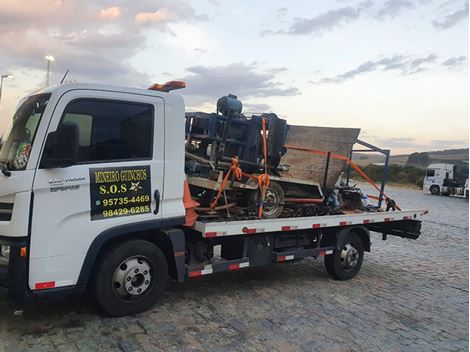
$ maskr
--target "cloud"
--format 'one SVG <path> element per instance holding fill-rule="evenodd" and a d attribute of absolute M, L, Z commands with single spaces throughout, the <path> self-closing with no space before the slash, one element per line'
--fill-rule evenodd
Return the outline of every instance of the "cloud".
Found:
<path fill-rule="evenodd" d="M 342 83 L 363 74 L 379 70 L 384 71 L 389 71 L 394 70 L 404 75 L 414 74 L 425 71 L 428 69 L 425 65 L 434 63 L 437 59 L 436 54 L 431 54 L 424 57 L 413 58 L 401 55 L 394 55 L 396 56 L 382 58 L 374 61 L 368 61 L 363 63 L 351 70 L 332 77 L 325 77 L 317 81 L 310 82 L 315 84 L 324 83 Z"/>
<path fill-rule="evenodd" d="M 229 93 L 237 95 L 241 99 L 260 97 L 285 96 L 292 96 L 300 94 L 299 88 L 284 85 L 276 81 L 276 69 L 260 70 L 257 63 L 248 64 L 238 63 L 234 63 L 224 66 L 195 66 L 187 68 L 189 74 L 181 79 L 187 82 L 187 87 L 184 93 L 191 105 L 195 105 L 210 102 L 214 103 L 220 97 Z"/>
<path fill-rule="evenodd" d="M 415 138 L 409 137 L 395 137 L 397 138 L 376 139 L 375 144 L 386 146 L 388 148 L 414 148 L 417 150 L 439 150 L 457 148 L 468 148 L 469 140 L 451 140 L 435 139 L 428 142 L 422 143 L 418 143 Z"/>
<path fill-rule="evenodd" d="M 281 19 L 287 16 L 288 12 L 288 8 L 286 7 L 281 7 L 276 10 L 276 17 L 277 19 Z"/>
<path fill-rule="evenodd" d="M 263 31 L 261 35 L 272 34 L 304 35 L 318 33 L 322 33 L 333 29 L 344 24 L 359 18 L 363 10 L 372 5 L 371 1 L 366 1 L 359 4 L 357 7 L 349 6 L 327 11 L 312 18 L 296 18 L 287 30 L 280 30 L 276 32 L 270 31 Z"/>
<path fill-rule="evenodd" d="M 452 12 L 446 15 L 444 15 L 442 19 L 435 20 L 432 22 L 434 27 L 438 28 L 439 29 L 447 29 L 452 27 L 457 24 L 461 21 L 468 17 L 469 7 L 468 1 L 465 1 L 465 3 L 462 8 L 455 10 Z"/>
<path fill-rule="evenodd" d="M 136 14 L 135 17 L 136 22 L 139 23 L 145 24 L 150 23 L 159 23 L 171 21 L 175 19 L 175 15 L 168 9 L 166 8 L 162 8 L 154 12 L 141 12 Z"/>
<path fill-rule="evenodd" d="M 453 70 L 458 68 L 464 65 L 466 61 L 466 56 L 460 56 L 456 57 L 451 57 L 440 64 L 448 68 L 449 70 Z"/>
<path fill-rule="evenodd" d="M 399 15 L 402 11 L 403 10 L 412 9 L 416 6 L 410 1 L 406 0 L 387 0 L 383 5 L 381 9 L 377 12 L 376 17 L 379 18 L 393 18 Z"/>
<path fill-rule="evenodd" d="M 443 140 L 439 139 L 437 140 L 432 140 L 430 144 L 430 148 L 446 149 L 455 148 L 468 148 L 469 146 L 469 141 L 467 140 Z"/>
<path fill-rule="evenodd" d="M 146 85 L 150 79 L 147 75 L 136 71 L 129 61 L 145 44 L 147 31 L 152 30 L 170 33 L 170 25 L 182 23 L 192 23 L 205 20 L 208 17 L 196 13 L 187 0 L 141 0 L 137 1 L 123 0 L 3 0 L 0 9 L 0 66 L 10 70 L 22 68 L 43 70 L 45 65 L 44 56 L 51 53 L 57 59 L 52 66 L 53 72 L 65 72 L 69 67 L 71 78 L 86 81 L 105 81 L 110 83 Z"/>
<path fill-rule="evenodd" d="M 113 7 L 110 7 L 100 10 L 99 15 L 100 18 L 104 20 L 112 20 L 116 19 L 121 16 L 121 11 L 119 7 L 115 6 L 111 6 Z"/>
<path fill-rule="evenodd" d="M 378 144 L 387 146 L 387 148 L 404 148 L 421 147 L 421 145 L 417 144 L 415 140 L 415 138 L 407 137 L 399 137 L 397 138 L 380 139 L 376 141 Z"/>
<path fill-rule="evenodd" d="M 245 114 L 250 114 L 248 113 L 254 114 L 265 113 L 270 111 L 272 107 L 270 105 L 262 103 L 244 103 L 243 109 Z"/>
<path fill-rule="evenodd" d="M 292 24 L 285 30 L 280 30 L 276 31 L 270 30 L 261 31 L 261 35 L 275 34 L 298 35 L 306 35 L 315 34 L 320 35 L 326 32 L 358 20 L 362 17 L 367 16 L 379 20 L 386 18 L 393 18 L 399 16 L 405 10 L 409 10 L 415 8 L 414 3 L 408 0 L 389 0 L 382 4 L 377 6 L 370 0 L 366 0 L 355 6 L 347 6 L 334 9 L 321 13 L 311 18 L 295 18 Z M 277 16 L 286 12 L 285 8 L 277 9 Z"/>

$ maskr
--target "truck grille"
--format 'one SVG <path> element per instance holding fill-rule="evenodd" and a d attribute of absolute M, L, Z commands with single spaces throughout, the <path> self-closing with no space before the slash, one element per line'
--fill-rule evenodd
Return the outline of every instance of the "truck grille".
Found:
<path fill-rule="evenodd" d="M 0 202 L 0 221 L 10 221 L 12 217 L 13 207 L 13 203 L 10 203 Z"/>

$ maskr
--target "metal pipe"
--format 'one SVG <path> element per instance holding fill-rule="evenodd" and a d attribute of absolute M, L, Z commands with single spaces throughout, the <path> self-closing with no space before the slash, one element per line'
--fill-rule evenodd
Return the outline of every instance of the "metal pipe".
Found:
<path fill-rule="evenodd" d="M 323 188 L 326 189 L 327 185 L 327 179 L 329 168 L 330 159 L 331 155 L 331 152 L 329 152 L 328 151 L 327 156 L 325 168 L 325 170 L 323 184 Z"/>
<path fill-rule="evenodd" d="M 212 210 L 217 211 L 231 208 L 237 205 L 236 201 L 228 204 L 216 207 L 213 209 L 209 207 L 195 207 L 196 211 L 207 212 Z"/>

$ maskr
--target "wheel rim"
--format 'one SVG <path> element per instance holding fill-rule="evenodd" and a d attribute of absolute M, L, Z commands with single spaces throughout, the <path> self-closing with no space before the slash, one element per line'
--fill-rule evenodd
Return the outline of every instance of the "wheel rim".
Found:
<path fill-rule="evenodd" d="M 269 216 L 276 213 L 279 207 L 280 199 L 280 195 L 271 188 L 267 188 L 266 191 L 263 207 L 263 213 L 264 213 Z"/>
<path fill-rule="evenodd" d="M 359 262 L 360 257 L 359 252 L 352 244 L 348 243 L 343 246 L 341 253 L 340 259 L 342 265 L 345 270 L 351 270 L 355 268 Z"/>
<path fill-rule="evenodd" d="M 115 271 L 113 278 L 113 285 L 114 291 L 119 298 L 126 301 L 135 300 L 140 298 L 148 292 L 148 290 L 152 283 L 152 273 L 150 261 L 145 257 L 139 256 L 135 256 L 126 259 L 119 265 Z"/>

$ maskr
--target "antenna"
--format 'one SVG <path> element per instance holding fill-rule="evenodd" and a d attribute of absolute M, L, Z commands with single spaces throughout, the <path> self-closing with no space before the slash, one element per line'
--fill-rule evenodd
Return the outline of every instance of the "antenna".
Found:
<path fill-rule="evenodd" d="M 67 69 L 63 77 L 60 82 L 61 85 L 64 81 L 66 77 L 69 72 L 69 69 Z"/>

